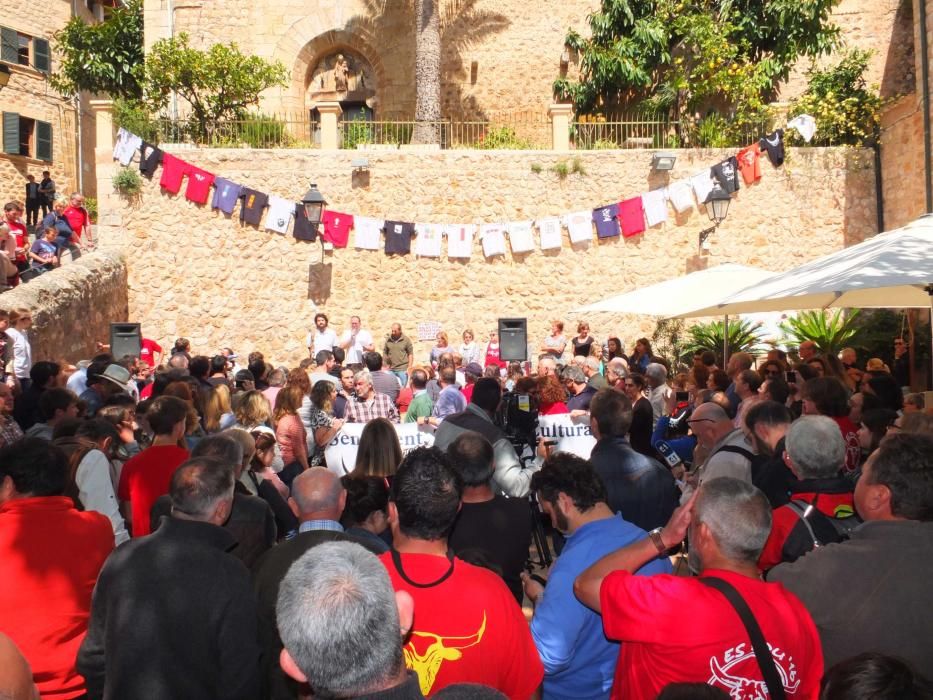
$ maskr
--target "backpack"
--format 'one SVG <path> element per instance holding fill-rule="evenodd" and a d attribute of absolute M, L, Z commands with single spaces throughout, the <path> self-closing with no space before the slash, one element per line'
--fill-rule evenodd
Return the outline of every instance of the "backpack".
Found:
<path fill-rule="evenodd" d="M 750 472 L 752 483 L 756 481 L 765 466 L 769 463 L 770 459 L 769 455 L 762 455 L 756 454 L 745 448 L 735 445 L 725 445 L 715 452 L 717 453 L 724 452 L 739 454 L 749 460 L 750 464 Z"/>
<path fill-rule="evenodd" d="M 850 538 L 851 534 L 863 521 L 853 510 L 846 515 L 831 517 L 819 510 L 816 505 L 818 493 L 811 504 L 799 499 L 792 500 L 787 505 L 798 518 L 798 522 L 790 532 L 782 548 L 782 562 L 791 562 L 816 548 L 829 544 L 844 541 Z"/>

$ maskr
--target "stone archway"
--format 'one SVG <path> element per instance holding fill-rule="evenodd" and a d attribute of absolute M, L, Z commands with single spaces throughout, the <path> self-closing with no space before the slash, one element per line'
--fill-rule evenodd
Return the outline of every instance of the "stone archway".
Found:
<path fill-rule="evenodd" d="M 368 99 L 378 101 L 379 97 L 375 90 L 384 88 L 386 84 L 386 70 L 380 55 L 373 47 L 377 45 L 376 38 L 362 25 L 353 25 L 343 28 L 327 26 L 319 14 L 313 14 L 297 22 L 285 32 L 276 47 L 273 57 L 290 67 L 290 80 L 280 99 L 283 109 L 295 113 L 304 112 L 308 107 L 308 92 L 309 84 L 321 62 L 342 52 L 346 55 L 357 58 L 365 67 L 364 76 L 374 84 L 374 94 Z"/>
<path fill-rule="evenodd" d="M 364 107 L 371 114 L 375 111 L 378 101 L 377 95 L 379 87 L 375 72 L 369 63 L 359 52 L 349 47 L 343 47 L 319 58 L 307 77 L 305 96 L 305 107 L 312 110 L 319 102 L 340 102 L 345 112 L 354 107 Z"/>

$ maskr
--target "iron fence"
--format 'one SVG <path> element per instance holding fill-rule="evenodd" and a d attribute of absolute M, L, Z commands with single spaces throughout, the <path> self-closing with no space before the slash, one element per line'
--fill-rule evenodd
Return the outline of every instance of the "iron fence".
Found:
<path fill-rule="evenodd" d="M 319 123 L 306 116 L 287 116 L 258 115 L 247 118 L 206 124 L 202 126 L 192 119 L 157 119 L 152 124 L 158 142 L 189 143 L 211 148 L 312 148 L 320 146 Z"/>

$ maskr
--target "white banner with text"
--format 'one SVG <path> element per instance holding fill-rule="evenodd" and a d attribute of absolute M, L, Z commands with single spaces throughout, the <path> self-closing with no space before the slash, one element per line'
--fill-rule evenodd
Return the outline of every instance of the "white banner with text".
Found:
<path fill-rule="evenodd" d="M 568 414 L 556 414 L 558 415 L 539 416 L 538 425 L 536 433 L 539 438 L 557 443 L 551 447 L 551 452 L 559 451 L 571 453 L 585 459 L 589 458 L 596 441 L 590 430 L 590 419 L 589 414 L 573 418 Z"/>
<path fill-rule="evenodd" d="M 328 469 L 341 476 L 353 471 L 355 464 L 360 440 L 365 424 L 359 423 L 345 423 L 341 430 L 325 448 L 325 461 Z M 434 442 L 433 429 L 412 423 L 393 424 L 397 434 L 403 455 L 414 449 L 424 446 L 432 446 Z"/>

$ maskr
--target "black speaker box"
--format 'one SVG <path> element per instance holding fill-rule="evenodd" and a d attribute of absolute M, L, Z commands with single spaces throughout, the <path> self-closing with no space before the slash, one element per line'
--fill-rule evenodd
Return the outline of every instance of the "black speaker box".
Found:
<path fill-rule="evenodd" d="M 527 361 L 527 318 L 499 318 L 498 323 L 498 330 L 500 349 L 500 359 L 504 361 Z"/>
<path fill-rule="evenodd" d="M 131 355 L 139 358 L 141 350 L 141 327 L 139 323 L 110 323 L 110 351 L 114 358 L 118 359 L 126 355 Z"/>

